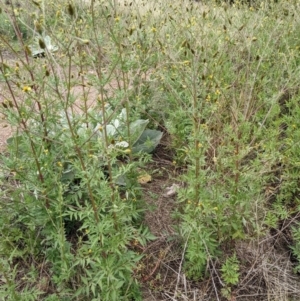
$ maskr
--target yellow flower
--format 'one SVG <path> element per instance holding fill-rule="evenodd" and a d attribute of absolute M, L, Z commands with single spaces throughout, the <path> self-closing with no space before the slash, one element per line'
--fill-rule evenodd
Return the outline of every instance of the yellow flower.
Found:
<path fill-rule="evenodd" d="M 153 33 L 157 32 L 157 29 L 154 27 L 152 27 L 151 30 L 151 32 L 155 32 Z"/>
<path fill-rule="evenodd" d="M 19 16 L 19 10 L 18 9 L 14 9 L 14 12 L 15 16 Z"/>
<path fill-rule="evenodd" d="M 25 86 L 21 89 L 25 92 L 30 92 L 32 90 L 31 87 L 27 86 Z"/>

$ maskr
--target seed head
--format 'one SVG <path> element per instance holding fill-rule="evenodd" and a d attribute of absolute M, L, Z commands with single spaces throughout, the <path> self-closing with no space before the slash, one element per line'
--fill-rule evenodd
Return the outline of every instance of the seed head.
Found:
<path fill-rule="evenodd" d="M 32 54 L 31 49 L 27 46 L 29 45 L 25 45 L 25 50 L 28 55 L 31 55 Z"/>
<path fill-rule="evenodd" d="M 71 4 L 70 2 L 67 7 L 67 12 L 68 12 L 70 16 L 74 16 L 75 13 L 74 8 Z"/>
<path fill-rule="evenodd" d="M 41 49 L 45 49 L 46 47 L 46 45 L 44 41 L 45 40 L 39 39 L 38 43 L 39 41 L 39 45 Z"/>
<path fill-rule="evenodd" d="M 34 22 L 35 28 L 35 29 L 41 36 L 43 32 L 43 30 L 42 25 L 38 22 L 40 21 L 36 21 Z"/>

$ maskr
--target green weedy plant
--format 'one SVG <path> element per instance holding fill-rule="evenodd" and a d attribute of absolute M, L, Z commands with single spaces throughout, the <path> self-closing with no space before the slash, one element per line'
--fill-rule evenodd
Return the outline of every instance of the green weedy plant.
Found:
<path fill-rule="evenodd" d="M 26 28 L 41 35 L 46 32 L 57 52 L 44 51 L 45 58 L 33 60 L 30 56 L 30 41 L 24 40 L 17 21 L 25 20 L 21 11 L 10 19 L 19 42 L 18 47 L 1 35 L 0 41 L 12 54 L 14 61 L 7 59 L 5 51 L 0 51 L 3 104 L 0 111 L 17 133 L 9 140 L 7 154 L 1 156 L 0 175 L 1 184 L 0 249 L 2 283 L 0 293 L 2 299 L 19 300 L 141 300 L 139 286 L 134 274 L 135 267 L 142 255 L 133 245 L 146 243 L 153 236 L 141 224 L 142 202 L 140 188 L 137 184 L 137 171 L 142 168 L 161 137 L 161 132 L 147 128 L 161 120 L 171 136 L 176 155 L 176 164 L 186 172 L 182 177 L 183 187 L 178 194 L 178 233 L 186 240 L 184 269 L 187 276 L 198 280 L 208 274 L 212 260 L 222 255 L 221 249 L 235 240 L 253 237 L 269 230 L 261 226 L 276 226 L 277 221 L 299 211 L 297 202 L 299 165 L 297 92 L 285 105 L 292 108 L 288 113 L 282 113 L 278 99 L 287 88 L 295 89 L 299 76 L 298 25 L 292 20 L 299 8 L 294 2 L 285 10 L 270 10 L 263 6 L 257 11 L 242 5 L 236 10 L 227 5 L 198 7 L 198 3 L 159 3 L 154 18 L 150 10 L 141 12 L 121 4 L 91 1 L 90 9 L 71 3 L 34 2 L 37 10 L 32 16 L 36 28 L 29 24 Z M 230 257 L 219 272 L 229 287 L 236 284 L 239 262 Z M 272 211 L 265 199 L 265 188 L 273 180 L 281 187 Z M 48 48 L 44 40 L 39 40 L 36 52 Z"/>
<path fill-rule="evenodd" d="M 300 267 L 300 263 L 299 265 L 300 259 L 300 242 L 299 244 L 300 238 L 300 231 L 299 224 L 296 224 L 296 225 L 292 227 L 292 235 L 294 242 L 294 244 L 290 247 L 292 251 L 293 255 L 297 260 L 297 264 L 294 269 L 295 273 L 299 273 Z"/>
<path fill-rule="evenodd" d="M 300 242 L 299 244 L 300 236 L 299 223 L 297 223 L 292 227 L 291 231 L 292 235 L 293 243 L 290 247 L 293 255 L 296 260 L 296 263 L 294 267 L 294 271 L 295 273 L 299 273 L 300 267 Z"/>
<path fill-rule="evenodd" d="M 225 89 L 232 74 L 232 69 L 226 57 L 224 46 L 208 47 L 207 45 L 217 45 L 210 34 L 203 30 L 201 40 L 197 34 L 197 25 L 195 21 L 193 26 L 189 25 L 184 26 L 187 32 L 183 37 L 179 36 L 178 44 L 182 46 L 170 71 L 172 78 L 166 74 L 165 88 L 171 99 L 178 99 L 181 106 L 185 107 L 184 113 L 175 111 L 172 117 L 176 128 L 172 129 L 173 123 L 168 124 L 168 128 L 174 136 L 178 135 L 177 126 L 185 122 L 185 132 L 190 133 L 185 137 L 176 136 L 187 147 L 181 148 L 181 155 L 185 154 L 184 160 L 189 166 L 187 173 L 183 177 L 183 181 L 189 184 L 179 192 L 179 201 L 182 205 L 183 214 L 178 213 L 183 222 L 179 228 L 180 234 L 188 239 L 185 256 L 186 260 L 185 265 L 187 276 L 196 279 L 201 278 L 208 267 L 209 258 L 220 255 L 219 245 L 226 240 L 245 238 L 244 228 L 251 224 L 251 204 L 250 199 L 258 197 L 260 188 L 260 179 L 254 180 L 254 172 L 246 174 L 243 170 L 242 160 L 249 150 L 246 145 L 250 130 L 250 120 L 245 116 L 240 115 L 233 106 L 225 115 L 224 111 L 229 105 L 230 96 L 226 95 Z M 205 22 L 215 18 L 213 14 L 209 16 L 204 12 L 204 17 L 198 26 L 206 27 Z M 258 162 L 253 161 L 253 166 L 257 166 Z M 194 16 L 189 16 L 189 20 L 193 20 Z M 226 79 L 221 83 L 221 77 Z M 179 121 L 178 117 L 184 119 Z"/>
<path fill-rule="evenodd" d="M 236 256 L 236 254 L 234 254 L 234 255 L 226 259 L 225 263 L 223 264 L 221 268 L 222 278 L 226 286 L 222 289 L 222 293 L 224 297 L 225 297 L 229 300 L 231 300 L 231 287 L 238 284 L 239 280 L 239 261 Z"/>
<path fill-rule="evenodd" d="M 57 25 L 64 24 L 66 35 L 54 40 L 59 50 L 54 55 L 47 46 L 38 41 L 40 48 L 49 50 L 44 52 L 45 59 L 30 59 L 28 48 L 21 35 L 17 35 L 23 52 L 19 54 L 12 45 L 11 50 L 16 57 L 17 65 L 6 60 L 4 53 L 0 52 L 1 72 L 5 86 L 5 98 L 10 100 L 3 103 L 1 112 L 17 132 L 9 139 L 6 153 L 1 155 L 1 199 L 3 211 L 1 218 L 1 257 L 6 264 L 1 265 L 1 272 L 6 279 L 0 290 L 0 295 L 11 300 L 88 300 L 141 300 L 139 285 L 133 274 L 134 268 L 143 255 L 133 245 L 144 245 L 153 237 L 140 221 L 144 210 L 136 173 L 149 159 L 148 153 L 152 152 L 161 139 L 162 132 L 147 128 L 148 120 L 138 118 L 140 112 L 128 101 L 132 96 L 127 75 L 130 65 L 123 57 L 122 48 L 112 47 L 111 62 L 104 62 L 103 49 L 98 39 L 95 43 L 78 43 L 74 48 L 73 37 L 90 41 L 95 33 L 100 33 L 109 17 L 93 10 L 92 18 L 99 16 L 99 24 L 87 24 L 79 32 L 78 27 L 84 21 L 76 16 L 79 11 L 70 10 L 70 3 L 65 11 L 61 10 Z M 88 85 L 92 85 L 97 92 L 98 101 L 90 110 Z M 115 81 L 119 84 L 107 94 L 107 86 Z M 57 37 L 58 33 L 53 30 L 48 36 Z M 1 37 L 3 43 L 10 45 L 8 41 Z M 73 69 L 80 75 L 74 78 Z M 92 50 L 95 56 L 86 56 Z M 52 16 L 44 13 L 45 19 Z M 72 89 L 79 90 L 76 96 Z M 111 31 L 115 25 L 110 23 Z M 114 43 L 120 43 L 116 37 Z M 91 75 L 90 70 L 96 70 Z"/>
<path fill-rule="evenodd" d="M 283 221 L 288 221 L 292 225 L 290 229 L 292 237 L 291 245 L 289 246 L 297 262 L 294 268 L 295 272 L 299 272 L 299 258 L 300 260 L 299 243 L 300 239 L 299 232 L 299 226 L 298 219 L 300 206 L 299 197 L 299 179 L 300 155 L 299 148 L 300 128 L 299 117 L 300 112 L 298 103 L 299 101 L 298 91 L 291 93 L 291 94 L 281 107 L 279 126 L 281 130 L 279 139 L 278 140 L 278 149 L 280 149 L 277 168 L 278 169 L 277 176 L 274 180 L 276 187 L 276 195 L 275 197 L 268 215 L 269 219 L 266 221 L 274 228 Z"/>
<path fill-rule="evenodd" d="M 98 122 L 94 130 L 99 138 L 104 138 L 103 131 L 104 126 L 109 139 L 114 142 L 110 146 L 114 145 L 118 147 L 127 148 L 131 146 L 132 150 L 132 153 L 138 153 L 140 152 L 149 153 L 153 152 L 156 147 L 159 143 L 162 137 L 162 131 L 152 130 L 146 128 L 149 123 L 149 120 L 138 119 L 132 122 L 127 121 L 126 119 L 128 115 L 126 108 L 123 108 L 121 112 L 116 119 L 110 121 L 105 118 L 100 117 Z M 107 116 L 112 116 L 114 112 L 109 105 L 106 109 Z M 122 141 L 123 137 L 126 137 L 126 132 L 129 128 L 130 134 L 129 141 Z M 108 123 L 107 125 L 102 125 L 105 119 Z"/>
<path fill-rule="evenodd" d="M 105 157 L 104 149 L 109 148 L 110 152 L 114 152 L 117 161 L 112 165 L 116 168 L 122 165 L 122 160 L 118 160 L 118 156 L 125 156 L 131 154 L 148 154 L 152 153 L 161 140 L 163 132 L 146 128 L 149 120 L 138 119 L 128 123 L 127 118 L 126 108 L 123 108 L 117 118 L 110 120 L 115 114 L 110 105 L 105 105 L 105 117 L 102 116 L 102 113 L 98 114 L 93 110 L 89 112 L 91 122 L 87 123 L 80 123 L 81 116 L 75 116 L 71 118 L 76 124 L 76 131 L 77 137 L 84 141 L 94 142 L 98 144 L 100 149 L 94 151 L 92 155 L 98 163 L 97 166 L 104 171 L 107 167 L 107 163 Z M 59 114 L 56 124 L 50 124 L 48 128 L 48 139 L 64 142 L 72 138 L 68 128 L 68 122 L 64 112 Z M 75 180 L 79 182 L 79 178 L 76 172 L 76 168 L 72 168 L 72 156 L 56 163 L 64 167 L 61 178 L 63 183 L 69 182 L 70 183 Z M 22 141 L 25 136 L 19 134 L 8 139 L 7 144 L 14 147 L 18 144 L 20 156 L 24 156 L 22 149 Z M 126 173 L 115 179 L 115 184 L 123 186 L 126 186 Z M 40 124 L 35 122 L 31 122 L 31 131 L 38 132 L 40 128 Z M 128 142 L 123 140 L 127 135 L 127 124 L 129 125 L 130 135 Z M 107 134 L 105 139 L 104 131 Z M 66 113 L 71 116 L 70 112 Z M 105 143 L 107 139 L 108 144 Z"/>
<path fill-rule="evenodd" d="M 278 121 L 279 107 L 277 101 L 282 92 L 277 87 L 287 85 L 286 75 L 295 64 L 295 57 L 282 61 L 282 52 L 275 51 L 280 44 L 282 51 L 291 51 L 285 39 L 294 40 L 285 29 L 291 20 L 279 14 L 274 6 L 274 11 L 263 7 L 256 15 L 250 8 L 242 7 L 235 12 L 235 17 L 231 18 L 229 8 L 224 5 L 224 11 L 204 9 L 201 20 L 192 12 L 179 14 L 177 20 L 179 25 L 171 41 L 177 45 L 177 51 L 167 50 L 161 56 L 169 60 L 160 81 L 169 101 L 170 118 L 167 119 L 166 126 L 176 144 L 179 166 L 185 164 L 188 170 L 181 180 L 187 185 L 178 192 L 178 199 L 181 206 L 176 215 L 182 221 L 177 231 L 185 238 L 185 272 L 190 278 L 199 279 L 205 276 L 210 267 L 209 263 L 210 259 L 221 255 L 221 245 L 227 242 L 263 234 L 267 203 L 264 193 L 264 188 L 273 176 L 274 166 L 283 158 L 278 142 L 280 129 L 273 120 Z M 278 61 L 284 62 L 285 68 L 278 68 Z M 266 36 L 266 29 L 270 24 L 274 25 Z M 254 15 L 257 23 L 253 31 L 252 24 Z M 268 16 L 268 26 L 262 16 Z M 279 37 L 278 32 L 285 33 L 284 37 Z M 283 216 L 288 210 L 280 210 Z"/>
<path fill-rule="evenodd" d="M 13 23 L 17 23 L 19 32 L 25 40 L 29 35 L 29 29 L 26 25 L 26 23 L 30 23 L 30 16 L 22 14 L 23 7 L 22 4 L 13 2 L 3 1 L 1 4 L 0 13 L 0 34 L 11 40 L 13 42 L 17 40 L 18 36 L 15 31 L 15 27 L 14 27 Z"/>

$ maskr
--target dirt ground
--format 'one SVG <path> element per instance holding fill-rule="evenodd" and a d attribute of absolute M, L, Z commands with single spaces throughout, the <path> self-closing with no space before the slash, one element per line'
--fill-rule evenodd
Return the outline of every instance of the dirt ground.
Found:
<path fill-rule="evenodd" d="M 6 145 L 6 140 L 12 135 L 13 131 L 8 122 L 6 116 L 0 113 L 0 153 L 4 151 L 5 151 Z M 2 104 L 6 98 L 5 96 L 5 92 L 6 86 L 4 82 L 0 82 L 0 105 L 2 105 Z M 0 50 L 5 61 L 11 61 L 13 60 L 13 56 L 7 51 L 3 51 L 1 48 Z"/>
<path fill-rule="evenodd" d="M 1 120 L 0 121 L 0 153 L 4 151 L 5 151 L 6 147 L 6 142 L 8 138 L 12 136 L 13 131 L 12 129 L 5 120 L 5 117 L 0 115 Z"/>

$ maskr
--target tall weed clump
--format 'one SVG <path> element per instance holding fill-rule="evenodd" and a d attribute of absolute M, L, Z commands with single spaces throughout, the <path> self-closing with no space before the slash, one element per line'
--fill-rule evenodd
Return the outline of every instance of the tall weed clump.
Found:
<path fill-rule="evenodd" d="M 297 4 L 291 3 L 283 8 L 279 5 L 261 5 L 260 9 L 241 5 L 230 7 L 226 4 L 220 7 L 209 5 L 196 9 L 190 8 L 173 14 L 175 21 L 170 20 L 168 29 L 157 31 L 157 37 L 161 34 L 166 34 L 160 54 L 161 71 L 156 79 L 168 100 L 168 111 L 165 125 L 172 136 L 173 146 L 177 153 L 176 165 L 188 168 L 183 177 L 184 188 L 180 190 L 178 198 L 181 205 L 176 215 L 180 218 L 179 232 L 185 239 L 185 270 L 188 276 L 195 279 L 203 277 L 215 258 L 221 257 L 222 250 L 237 240 L 258 237 L 265 232 L 271 209 L 274 205 L 268 197 L 269 189 L 277 175 L 275 169 L 281 166 L 290 180 L 296 165 L 290 162 L 298 157 L 291 154 L 289 161 L 283 161 L 288 148 L 286 141 L 289 131 L 296 131 L 297 126 L 294 121 L 294 128 L 289 130 L 291 121 L 285 119 L 296 119 L 297 111 L 297 90 L 295 81 L 299 74 L 297 49 L 298 41 L 296 34 Z M 286 207 L 287 193 L 292 191 L 284 185 L 297 185 L 296 175 L 291 184 L 288 180 L 281 187 L 281 198 Z M 288 91 L 290 96 L 284 106 L 290 110 L 284 110 L 281 99 Z M 221 272 L 226 274 L 226 264 Z M 293 165 L 292 170 L 285 162 Z"/>
<path fill-rule="evenodd" d="M 1 297 L 13 300 L 128 300 L 141 298 L 135 270 L 145 243 L 153 237 L 142 223 L 143 204 L 137 179 L 149 157 L 147 153 L 152 151 L 159 141 L 162 133 L 146 128 L 150 118 L 142 119 L 139 105 L 138 88 L 142 79 L 140 75 L 147 71 L 147 63 L 135 59 L 136 51 L 130 47 L 128 31 L 120 25 L 124 21 L 114 13 L 115 7 L 111 2 L 104 10 L 92 3 L 89 11 L 75 3 L 47 3 L 43 2 L 32 2 L 36 9 L 33 25 L 25 24 L 31 34 L 31 39 L 25 39 L 19 29 L 18 17 L 13 9 L 1 11 L 12 22 L 18 41 L 17 45 L 5 36 L 1 36 L 1 43 L 10 52 L 0 51 L 2 97 L 1 114 L 14 130 L 14 134 L 8 141 L 7 150 L 1 156 L 1 260 Z M 25 7 L 21 13 L 29 14 Z"/>

